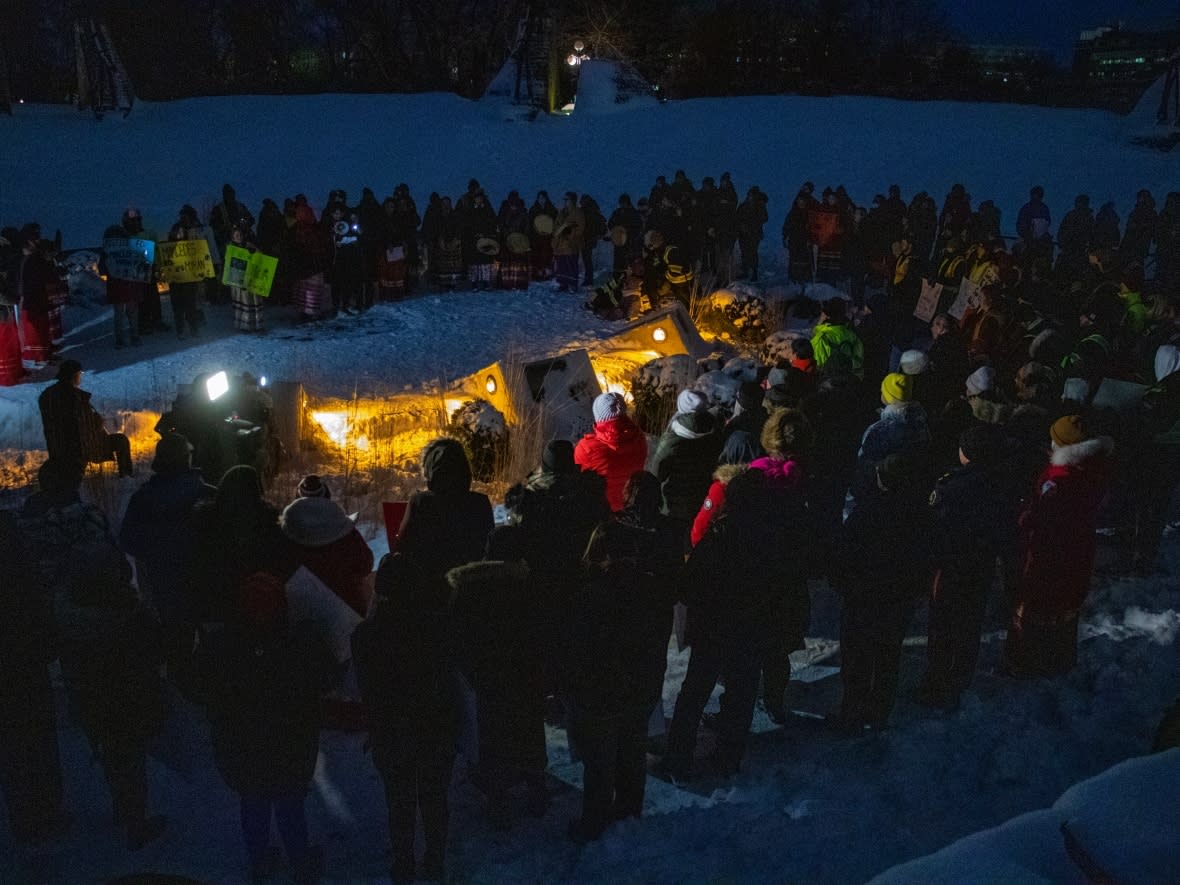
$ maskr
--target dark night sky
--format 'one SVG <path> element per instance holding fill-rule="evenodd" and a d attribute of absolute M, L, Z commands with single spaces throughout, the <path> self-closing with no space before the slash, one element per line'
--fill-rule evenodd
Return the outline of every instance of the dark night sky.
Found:
<path fill-rule="evenodd" d="M 1173 25 L 1180 19 L 1180 0 L 943 0 L 949 24 L 971 42 L 1041 46 L 1052 51 L 1059 61 L 1067 63 L 1072 56 L 1072 46 L 1081 30 L 1122 20 L 1128 28 L 1158 28 Z"/>

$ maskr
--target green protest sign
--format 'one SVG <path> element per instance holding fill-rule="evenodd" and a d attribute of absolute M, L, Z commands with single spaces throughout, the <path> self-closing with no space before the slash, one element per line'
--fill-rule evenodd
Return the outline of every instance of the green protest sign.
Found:
<path fill-rule="evenodd" d="M 279 259 L 256 251 L 252 253 L 246 249 L 235 245 L 227 245 L 225 251 L 225 261 L 221 280 L 225 285 L 244 289 L 259 297 L 269 297 Z"/>

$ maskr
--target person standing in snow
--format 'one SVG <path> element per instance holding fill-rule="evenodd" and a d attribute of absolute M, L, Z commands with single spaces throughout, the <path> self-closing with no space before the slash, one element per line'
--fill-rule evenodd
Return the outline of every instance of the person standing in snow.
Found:
<path fill-rule="evenodd" d="M 9 273 L 9 285 L 12 290 L 11 300 L 18 307 L 22 362 L 25 369 L 40 369 L 45 367 L 54 356 L 56 350 L 52 342 L 50 293 L 60 284 L 41 238 L 40 225 L 32 223 L 24 226 L 19 234 L 20 253 L 14 260 Z"/>
<path fill-rule="evenodd" d="M 588 194 L 582 193 L 580 202 L 580 206 L 584 219 L 584 228 L 582 250 L 581 255 L 584 273 L 583 285 L 588 286 L 594 286 L 594 252 L 600 240 L 604 238 L 607 232 L 607 222 L 597 201 Z"/>
<path fill-rule="evenodd" d="M 674 580 L 682 565 L 680 540 L 675 529 L 660 514 L 661 494 L 657 478 L 643 470 L 630 478 L 625 489 L 625 507 L 596 529 L 584 556 L 588 578 L 576 591 L 571 614 L 571 640 L 566 651 L 567 688 L 571 712 L 571 736 L 581 755 L 585 770 L 581 817 L 570 825 L 570 836 L 577 842 L 596 839 L 614 821 L 640 817 L 643 808 L 648 722 L 662 695 L 675 598 Z"/>
<path fill-rule="evenodd" d="M 1158 224 L 1158 217 L 1156 211 L 1156 203 L 1150 191 L 1143 189 L 1138 192 L 1135 207 L 1128 217 L 1123 238 L 1118 250 L 1118 259 L 1121 264 L 1137 263 L 1141 266 L 1146 264 L 1147 258 L 1156 235 Z"/>
<path fill-rule="evenodd" d="M 1035 260 L 1042 259 L 1052 260 L 1053 246 L 1051 230 L 1051 214 L 1044 200 L 1044 189 L 1039 185 L 1031 188 L 1029 201 L 1020 208 L 1017 220 L 1017 234 L 1021 238 L 1020 249 L 1023 265 L 1027 269 Z"/>
<path fill-rule="evenodd" d="M 751 187 L 742 203 L 737 207 L 735 216 L 737 241 L 739 246 L 741 265 L 741 278 L 747 278 L 752 282 L 757 282 L 759 266 L 759 249 L 763 234 L 763 229 L 768 219 L 766 196 L 756 187 Z"/>
<path fill-rule="evenodd" d="M 584 247 L 586 235 L 586 223 L 584 211 L 578 206 L 578 195 L 571 190 L 565 194 L 563 206 L 556 219 L 553 237 L 553 250 L 555 266 L 555 274 L 559 292 L 577 292 L 579 282 L 578 263 Z"/>
<path fill-rule="evenodd" d="M 645 467 L 648 449 L 646 437 L 627 412 L 627 405 L 622 395 L 614 392 L 605 392 L 595 398 L 592 408 L 595 423 L 593 431 L 582 438 L 575 447 L 574 462 L 583 470 L 598 474 L 605 481 L 605 495 L 612 513 L 621 510 L 624 503 L 624 489 L 631 476 Z"/>
<path fill-rule="evenodd" d="M 157 443 L 152 477 L 131 496 L 119 534 L 119 544 L 125 552 L 135 558 L 138 585 L 160 618 L 163 652 L 169 678 L 185 692 L 192 692 L 196 688 L 193 655 L 196 634 L 196 619 L 187 590 L 185 569 L 191 563 L 195 545 L 191 513 L 199 501 L 212 499 L 217 489 L 205 483 L 199 471 L 192 467 L 192 446 L 181 434 L 168 434 Z"/>
<path fill-rule="evenodd" d="M 664 500 L 663 513 L 681 529 L 686 544 L 691 525 L 706 494 L 723 445 L 718 419 L 709 411 L 707 398 L 696 390 L 686 389 L 677 396 L 677 410 L 659 441 L 651 469 L 660 481 Z"/>
<path fill-rule="evenodd" d="M 166 825 L 165 819 L 147 814 L 146 747 L 163 725 L 165 710 L 159 668 L 161 660 L 158 624 L 130 584 L 131 570 L 100 509 L 79 499 L 77 475 L 71 468 L 50 459 L 38 470 L 38 490 L 25 501 L 18 524 L 45 591 L 53 601 L 58 654 L 67 695 L 110 788 L 116 824 L 124 832 L 128 848 L 136 851 L 160 836 Z"/>
<path fill-rule="evenodd" d="M 545 657 L 544 650 L 546 591 L 556 588 L 539 586 L 533 579 L 526 558 L 527 546 L 522 530 L 516 526 L 499 526 L 489 535 L 486 558 L 451 570 L 446 577 L 454 596 L 453 609 L 460 665 L 475 695 L 478 744 L 477 783 L 488 799 L 488 820 L 497 830 L 510 828 L 512 820 L 508 791 L 522 781 L 528 792 L 528 814 L 540 817 L 549 805 L 545 780 Z"/>
<path fill-rule="evenodd" d="M 398 534 L 397 552 L 412 559 L 415 566 L 439 590 L 445 589 L 445 574 L 451 569 L 482 558 L 488 536 L 494 525 L 491 504 L 486 495 L 471 490 L 472 477 L 470 463 L 461 443 L 452 438 L 440 437 L 427 444 L 421 455 L 421 467 L 428 488 L 411 496 Z"/>
<path fill-rule="evenodd" d="M 233 311 L 235 328 L 239 331 L 250 332 L 263 332 L 263 299 L 243 286 L 228 286 Z M 230 243 L 251 253 L 258 251 L 252 231 L 237 224 L 230 233 Z"/>
<path fill-rule="evenodd" d="M 35 842 L 65 831 L 71 819 L 63 810 L 62 774 L 53 690 L 49 668 L 54 657 L 53 590 L 43 585 L 15 518 L 6 511 L 0 511 L 0 670 L 5 676 L 0 682 L 0 788 L 6 801 L 10 831 L 19 842 Z"/>
<path fill-rule="evenodd" d="M 936 568 L 931 593 L 926 669 L 919 695 L 925 705 L 948 710 L 958 710 L 961 693 L 970 686 L 976 668 L 985 611 L 996 574 L 996 562 L 1009 535 L 1013 508 L 1003 471 L 1010 467 L 1000 462 L 1006 435 L 997 425 L 975 424 L 959 436 L 959 467 L 940 478 L 928 502 L 932 534 L 925 539 L 926 548 L 933 547 Z"/>
<path fill-rule="evenodd" d="M 794 409 L 777 409 L 766 421 L 760 436 L 761 447 L 765 454 L 749 463 L 750 470 L 764 474 L 779 528 L 780 542 L 792 553 L 792 568 L 779 573 L 781 594 L 771 614 L 771 641 L 767 647 L 763 663 L 763 702 L 768 715 L 775 722 L 781 724 L 787 719 L 784 700 L 791 673 L 790 653 L 804 648 L 805 632 L 810 622 L 810 599 L 806 581 L 809 573 L 812 525 L 806 507 L 807 481 L 803 460 L 812 446 L 814 434 L 810 423 L 802 411 Z"/>
<path fill-rule="evenodd" d="M 395 552 L 384 557 L 376 574 L 376 609 L 353 631 L 352 655 L 363 700 L 369 712 L 372 758 L 384 784 L 392 857 L 391 874 L 394 885 L 405 885 L 417 879 L 442 880 L 444 871 L 449 820 L 448 793 L 452 777 L 461 700 L 455 673 L 456 650 L 450 592 L 436 593 L 437 583 L 416 567 L 413 558 Z M 415 855 L 415 834 L 420 810 L 425 849 L 420 866 Z"/>
<path fill-rule="evenodd" d="M 151 296 L 151 291 L 156 287 L 154 274 L 149 270 L 146 280 L 129 280 L 117 279 L 107 273 L 106 284 L 107 302 L 112 305 L 115 349 L 123 348 L 129 343 L 134 346 L 140 343 L 138 320 L 141 305 Z M 136 207 L 129 207 L 124 211 L 120 223 L 107 228 L 103 236 L 104 240 L 129 238 L 144 239 L 154 239 L 145 233 L 141 213 Z M 158 289 L 155 294 L 155 303 L 158 310 L 159 303 Z"/>
<path fill-rule="evenodd" d="M 717 745 L 709 760 L 710 770 L 723 777 L 734 775 L 740 768 L 757 697 L 759 676 L 770 648 L 781 639 L 774 634 L 775 614 L 781 594 L 781 575 L 789 569 L 796 552 L 783 543 L 780 521 L 766 474 L 748 469 L 730 479 L 723 510 L 691 553 L 678 583 L 683 601 L 688 607 L 688 639 L 692 649 L 685 678 L 677 699 L 661 769 L 673 780 L 687 780 L 697 774 L 695 751 L 701 714 L 720 677 L 726 684 L 726 701 L 717 720 Z"/>
<path fill-rule="evenodd" d="M 1020 518 L 1020 569 L 1004 653 L 1004 672 L 1017 677 L 1057 676 L 1066 673 L 1076 664 L 1079 614 L 1089 590 L 1096 547 L 1095 520 L 1106 490 L 1115 445 L 1109 437 L 1092 436 L 1080 415 L 1068 415 L 1053 423 L 1050 433 L 1052 453 L 1049 465 L 1041 472 L 1033 494 Z"/>
<path fill-rule="evenodd" d="M 225 784 L 239 796 L 241 827 L 252 874 L 256 880 L 274 873 L 269 845 L 272 821 L 276 824 L 297 883 L 317 883 L 323 871 L 323 852 L 309 843 L 305 799 L 314 774 L 319 747 L 320 694 L 332 685 L 336 662 L 310 622 L 290 623 L 284 579 L 289 570 L 273 559 L 242 581 L 230 603 L 224 628 L 207 632 L 201 646 L 201 671 L 207 696 L 214 760 Z"/>
<path fill-rule="evenodd" d="M 625 193 L 619 196 L 617 207 L 606 224 L 613 244 L 612 270 L 617 273 L 623 271 L 629 272 L 633 261 L 640 253 L 643 223 L 638 211 L 633 207 L 630 195 Z"/>
<path fill-rule="evenodd" d="M 931 573 L 928 549 L 930 521 L 924 510 L 925 487 L 921 467 L 908 456 L 895 454 L 884 459 L 875 467 L 878 494 L 854 510 L 842 528 L 833 570 L 833 584 L 841 595 L 840 642 L 842 697 L 838 721 L 842 728 L 855 732 L 885 728 L 895 702 L 905 630 Z"/>
<path fill-rule="evenodd" d="M 470 201 L 461 216 L 464 259 L 468 268 L 469 283 L 474 291 L 489 290 L 493 287 L 499 243 L 496 217 L 483 191 L 471 195 Z"/>
<path fill-rule="evenodd" d="M 883 405 L 879 419 L 867 428 L 862 438 L 852 496 L 859 502 L 862 498 L 874 496 L 877 490 L 876 466 L 890 454 L 907 454 L 921 459 L 928 452 L 931 438 L 926 414 L 920 403 L 913 399 L 913 378 L 899 373 L 891 373 L 884 378 L 881 385 L 881 401 Z"/>
<path fill-rule="evenodd" d="M 169 282 L 169 295 L 178 339 L 183 340 L 187 334 L 193 337 L 200 337 L 203 323 L 200 313 L 200 305 L 206 286 L 204 281 L 191 282 Z M 196 210 L 187 204 L 180 208 L 177 221 L 171 228 L 168 237 L 168 241 L 202 240 L 206 239 L 205 228 L 200 224 Z M 158 306 L 156 320 L 147 316 L 150 296 L 142 303 L 140 315 L 140 333 L 145 333 L 145 322 L 150 323 L 158 321 Z"/>
<path fill-rule="evenodd" d="M 553 278 L 553 237 L 558 211 L 546 191 L 539 191 L 533 205 L 529 210 L 530 250 L 534 279 L 543 281 Z"/>

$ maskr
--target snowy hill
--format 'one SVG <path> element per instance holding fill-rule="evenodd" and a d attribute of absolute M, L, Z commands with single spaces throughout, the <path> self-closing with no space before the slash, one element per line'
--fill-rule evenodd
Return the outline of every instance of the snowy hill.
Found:
<path fill-rule="evenodd" d="M 767 245 L 773 247 L 789 201 L 803 181 L 846 185 L 854 199 L 865 204 L 895 182 L 907 197 L 925 189 L 938 200 L 959 180 L 977 200 L 992 199 L 1003 210 L 1008 233 L 1031 184 L 1042 183 L 1055 218 L 1060 219 L 1078 192 L 1089 192 L 1093 206 L 1114 199 L 1126 215 L 1138 187 L 1165 190 L 1175 187 L 1175 159 L 1148 149 L 1127 147 L 1123 118 L 1106 112 L 1002 105 L 899 101 L 867 98 L 756 97 L 675 102 L 607 115 L 543 118 L 531 124 L 493 119 L 482 105 L 447 94 L 393 95 L 247 96 L 139 104 L 127 120 L 110 117 L 100 122 L 67 106 L 20 105 L 14 117 L 0 117 L 0 219 L 11 224 L 37 218 L 48 230 L 62 228 L 67 247 L 92 246 L 127 204 L 140 205 L 154 228 L 170 225 L 184 202 L 206 211 L 219 198 L 221 183 L 231 180 L 249 206 L 302 191 L 318 206 L 332 187 L 344 187 L 355 199 L 366 184 L 382 195 L 405 180 L 421 203 L 429 192 L 460 194 L 471 176 L 479 179 L 496 203 L 513 187 L 530 196 L 537 188 L 588 190 L 607 208 L 621 190 L 645 194 L 655 177 L 683 167 L 694 181 L 729 170 L 741 192 L 756 183 L 771 197 Z"/>

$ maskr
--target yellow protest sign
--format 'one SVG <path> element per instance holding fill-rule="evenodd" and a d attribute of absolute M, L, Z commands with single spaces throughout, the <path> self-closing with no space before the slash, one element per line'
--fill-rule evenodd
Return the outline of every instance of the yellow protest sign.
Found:
<path fill-rule="evenodd" d="M 259 297 L 269 297 L 277 266 L 278 259 L 256 251 L 252 253 L 248 250 L 237 245 L 227 245 L 225 251 L 225 262 L 221 280 L 225 285 L 244 289 Z"/>
<path fill-rule="evenodd" d="M 207 240 L 201 239 L 163 242 L 157 244 L 157 267 L 161 278 L 170 284 L 179 283 L 199 282 L 216 276 Z"/>

